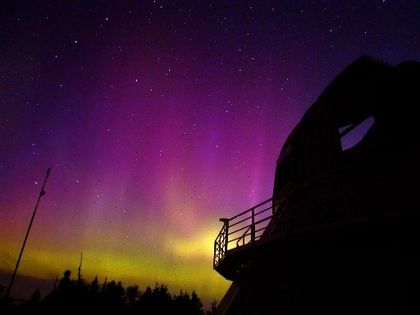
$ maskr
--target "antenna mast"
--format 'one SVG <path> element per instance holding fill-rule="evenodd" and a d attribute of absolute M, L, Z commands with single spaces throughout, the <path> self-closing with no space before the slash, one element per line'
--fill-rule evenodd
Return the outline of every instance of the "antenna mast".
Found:
<path fill-rule="evenodd" d="M 78 283 L 80 283 L 82 277 L 81 272 L 82 263 L 83 259 L 83 252 L 81 252 L 80 259 L 80 263 L 78 269 Z"/>
<path fill-rule="evenodd" d="M 26 243 L 36 214 L 39 204 L 41 199 L 46 193 L 44 189 L 51 170 L 52 169 L 48 168 L 47 171 L 43 184 L 36 203 L 27 231 L 21 248 L 15 268 L 8 287 L 5 296 L 6 299 L 9 298 L 10 294 L 15 278 L 20 262 Z"/>

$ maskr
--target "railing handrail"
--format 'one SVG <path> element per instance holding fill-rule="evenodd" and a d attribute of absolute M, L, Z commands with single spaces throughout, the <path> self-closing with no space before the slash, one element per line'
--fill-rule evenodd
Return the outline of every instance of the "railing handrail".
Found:
<path fill-rule="evenodd" d="M 272 201 L 272 197 L 256 205 L 229 218 L 219 219 L 224 223 L 214 242 L 214 255 L 213 264 L 215 268 L 226 255 L 228 251 L 233 249 L 259 240 L 273 215 L 272 211 L 269 215 L 266 211 L 273 210 L 273 203 L 260 209 L 258 209 Z M 232 229 L 230 229 L 236 225 L 236 229 L 232 230 Z M 233 242 L 237 243 L 232 246 Z"/>
<path fill-rule="evenodd" d="M 270 198 L 266 200 L 265 201 L 258 204 L 257 205 L 246 210 L 228 219 L 229 221 L 233 220 L 238 217 L 248 212 L 253 211 L 251 210 L 257 208 L 266 203 L 272 200 L 272 198 Z"/>

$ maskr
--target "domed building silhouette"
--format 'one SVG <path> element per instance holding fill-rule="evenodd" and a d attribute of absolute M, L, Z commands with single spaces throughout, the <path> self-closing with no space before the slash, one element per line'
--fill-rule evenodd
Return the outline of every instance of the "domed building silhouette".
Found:
<path fill-rule="evenodd" d="M 286 140 L 278 159 L 272 198 L 233 217 L 221 219 L 223 226 L 214 243 L 214 269 L 233 283 L 217 307 L 220 314 L 329 314 L 391 313 L 396 314 L 420 312 L 420 165 L 420 121 L 416 113 L 420 105 L 420 63 L 409 61 L 393 66 L 364 55 L 350 65 L 336 77 L 308 110 Z"/>

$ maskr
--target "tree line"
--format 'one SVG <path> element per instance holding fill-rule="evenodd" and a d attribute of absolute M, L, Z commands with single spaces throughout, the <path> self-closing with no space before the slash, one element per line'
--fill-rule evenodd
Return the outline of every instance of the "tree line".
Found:
<path fill-rule="evenodd" d="M 144 291 L 140 290 L 138 285 L 129 286 L 124 288 L 121 282 L 105 280 L 101 285 L 96 276 L 93 281 L 89 283 L 84 280 L 79 273 L 77 279 L 71 279 L 71 270 L 66 270 L 60 280 L 56 282 L 51 292 L 42 299 L 39 289 L 34 292 L 29 300 L 18 303 L 12 299 L 1 299 L 0 313 L 16 314 L 29 313 L 70 313 L 75 312 L 91 314 L 109 313 L 122 314 L 176 314 L 195 315 L 214 314 L 216 302 L 213 302 L 211 311 L 204 312 L 201 300 L 194 290 L 190 293 L 181 290 L 179 294 L 171 295 L 166 285 L 157 283 L 153 288 L 148 286 Z"/>

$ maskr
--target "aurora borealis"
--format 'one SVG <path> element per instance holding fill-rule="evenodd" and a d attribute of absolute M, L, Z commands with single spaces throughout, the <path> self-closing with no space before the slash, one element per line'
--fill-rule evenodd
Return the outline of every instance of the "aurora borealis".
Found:
<path fill-rule="evenodd" d="M 368 54 L 391 63 L 418 58 L 420 52 L 419 35 L 420 7 L 418 1 L 349 1 L 344 4 L 333 1 L 197 1 L 48 1 L 22 4 L 16 1 L 2 2 L 0 6 L 0 269 L 5 275 L 13 270 L 22 239 L 47 168 L 53 168 L 18 274 L 44 279 L 54 279 L 66 269 L 76 270 L 83 250 L 83 274 L 88 281 L 97 274 L 100 280 L 105 278 L 121 280 L 125 284 L 139 283 L 141 289 L 158 281 L 167 284 L 174 293 L 180 289 L 195 290 L 205 301 L 220 300 L 229 283 L 212 270 L 213 241 L 220 227 L 219 217 L 231 216 L 271 196 L 276 160 L 284 140 L 306 110 L 337 73 L 359 56 Z M 0 284 L 7 285 L 8 277 L 0 278 Z"/>

